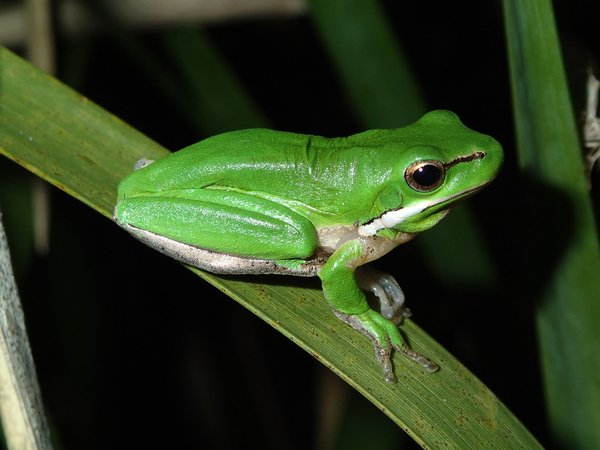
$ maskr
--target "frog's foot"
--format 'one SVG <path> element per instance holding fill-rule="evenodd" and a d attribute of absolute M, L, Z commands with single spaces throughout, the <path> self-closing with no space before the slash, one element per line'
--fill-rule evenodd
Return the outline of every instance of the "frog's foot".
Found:
<path fill-rule="evenodd" d="M 410 317 L 412 314 L 409 308 L 404 305 L 405 297 L 401 288 L 395 279 L 389 274 L 368 267 L 362 266 L 356 269 L 355 274 L 356 278 L 361 290 L 373 293 L 379 302 L 381 315 L 390 320 L 396 324 L 400 324 L 404 317 Z"/>
<path fill-rule="evenodd" d="M 407 347 L 396 325 L 373 310 L 368 310 L 364 313 L 358 314 L 346 314 L 338 311 L 334 311 L 335 315 L 341 320 L 356 330 L 368 337 L 373 343 L 375 350 L 376 356 L 383 369 L 385 381 L 392 383 L 396 381 L 391 357 L 393 349 L 421 365 L 427 372 L 436 372 L 440 367 L 424 356 Z"/>

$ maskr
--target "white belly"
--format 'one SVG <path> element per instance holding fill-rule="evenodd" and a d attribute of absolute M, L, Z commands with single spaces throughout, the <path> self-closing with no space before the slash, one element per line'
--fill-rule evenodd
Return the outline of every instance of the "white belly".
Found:
<path fill-rule="evenodd" d="M 350 240 L 359 240 L 363 246 L 363 256 L 353 265 L 359 266 L 379 258 L 386 254 L 397 246 L 411 240 L 415 235 L 411 233 L 398 233 L 395 239 L 391 239 L 375 236 L 365 236 L 360 234 L 358 228 L 353 228 L 340 226 L 338 227 L 328 227 L 318 230 L 319 246 L 328 253 L 332 253 L 344 243 Z"/>

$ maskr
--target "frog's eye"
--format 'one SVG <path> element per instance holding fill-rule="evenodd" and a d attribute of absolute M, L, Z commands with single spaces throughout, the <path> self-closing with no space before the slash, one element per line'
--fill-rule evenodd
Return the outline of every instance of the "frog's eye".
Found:
<path fill-rule="evenodd" d="M 409 186 L 413 189 L 419 192 L 428 192 L 434 190 L 444 181 L 445 171 L 443 164 L 441 162 L 433 160 L 425 160 L 413 163 L 405 170 L 405 178 Z"/>

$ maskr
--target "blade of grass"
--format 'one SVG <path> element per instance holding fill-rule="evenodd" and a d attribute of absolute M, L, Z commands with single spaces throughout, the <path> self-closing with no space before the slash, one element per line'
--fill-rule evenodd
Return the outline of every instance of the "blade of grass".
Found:
<path fill-rule="evenodd" d="M 334 318 L 319 290 L 275 284 L 258 284 L 242 277 L 227 279 L 192 269 L 200 276 L 227 294 L 289 338 L 339 375 L 379 408 L 423 446 L 457 448 L 539 448 L 539 444 L 512 414 L 483 384 L 409 319 L 402 329 L 413 348 L 430 356 L 441 365 L 441 371 L 433 375 L 424 373 L 418 366 L 397 355 L 394 360 L 399 380 L 397 384 L 385 383 L 369 341 Z M 142 156 L 155 158 L 167 154 L 166 150 L 88 100 L 40 72 L 5 49 L 0 49 L 0 152 L 84 202 L 106 216 L 110 218 L 118 181 L 129 172 L 135 160 Z"/>
<path fill-rule="evenodd" d="M 2 216 L 0 210 L 0 384 L 1 388 L 0 403 L 0 412 L 2 419 L 2 426 L 6 440 L 6 445 L 10 448 L 23 448 L 52 449 L 48 424 L 44 414 L 44 409 L 30 346 L 26 331 L 25 322 L 11 263 L 8 245 L 2 222 Z"/>
<path fill-rule="evenodd" d="M 406 57 L 394 36 L 379 2 L 367 0 L 310 0 L 311 16 L 342 81 L 351 98 L 360 121 L 368 128 L 395 128 L 409 124 L 415 121 L 426 112 L 426 106 Z"/>
<path fill-rule="evenodd" d="M 547 0 L 505 0 L 504 5 L 520 166 L 527 175 L 528 191 L 532 191 L 536 182 L 545 190 L 530 202 L 531 216 L 539 219 L 531 225 L 538 239 L 532 239 L 530 245 L 538 244 L 526 261 L 527 270 L 533 277 L 544 272 L 545 256 L 549 248 L 564 247 L 550 270 L 551 274 L 538 294 L 537 323 L 551 433 L 561 448 L 600 448 L 600 343 L 600 255 L 595 223 L 587 190 L 577 131 L 571 105 L 551 3 Z M 560 221 L 571 224 L 553 235 L 551 222 Z M 552 197 L 548 198 L 552 190 L 557 192 L 564 201 Z M 551 212 L 558 217 L 551 217 L 545 212 Z"/>

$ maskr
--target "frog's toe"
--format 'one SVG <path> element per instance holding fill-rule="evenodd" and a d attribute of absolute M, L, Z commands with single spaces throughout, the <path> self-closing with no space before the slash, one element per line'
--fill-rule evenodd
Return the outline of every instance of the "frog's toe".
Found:
<path fill-rule="evenodd" d="M 428 372 L 433 373 L 439 370 L 439 366 L 435 363 L 425 356 L 407 347 L 397 348 L 395 346 L 395 350 L 396 350 L 403 355 L 408 358 L 419 364 L 424 370 Z"/>
<path fill-rule="evenodd" d="M 383 348 L 376 343 L 374 343 L 376 353 L 378 361 L 382 367 L 385 381 L 389 383 L 395 383 L 397 380 L 394 372 L 393 365 L 391 358 L 391 351 Z"/>
<path fill-rule="evenodd" d="M 382 315 L 396 323 L 401 323 L 402 318 L 411 316 L 412 314 L 409 308 L 405 306 L 405 297 L 401 288 L 395 279 L 395 278 L 388 274 L 382 273 L 378 281 L 379 284 L 386 294 L 388 298 L 392 300 L 390 306 L 384 311 L 382 307 Z"/>
<path fill-rule="evenodd" d="M 380 315 L 372 311 L 368 311 L 375 314 L 372 314 L 369 321 L 372 321 L 367 328 L 368 330 L 367 336 L 370 338 L 373 344 L 377 359 L 383 370 L 385 380 L 392 383 L 396 382 L 392 360 L 392 351 L 402 339 L 395 325 Z"/>

